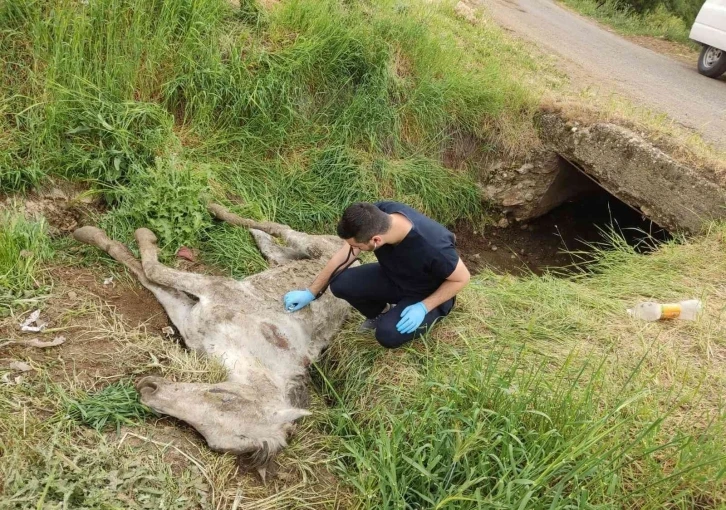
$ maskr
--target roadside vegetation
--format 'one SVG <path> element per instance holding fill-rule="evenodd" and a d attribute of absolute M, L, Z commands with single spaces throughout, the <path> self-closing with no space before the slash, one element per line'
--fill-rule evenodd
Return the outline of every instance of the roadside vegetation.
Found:
<path fill-rule="evenodd" d="M 181 381 L 217 382 L 226 376 L 218 363 L 194 355 L 144 322 L 159 310 L 118 265 L 50 230 L 43 219 L 26 217 L 7 201 L 0 216 L 0 343 L 19 338 L 18 325 L 36 307 L 52 326 L 39 337 L 66 336 L 64 345 L 44 351 L 11 344 L 0 348 L 0 508 L 699 508 L 715 508 L 726 504 L 723 415 L 726 230 L 719 224 L 693 240 L 676 239 L 649 256 L 638 255 L 615 234 L 586 269 L 517 278 L 483 271 L 467 287 L 454 314 L 427 339 L 395 351 L 382 350 L 372 338 L 356 334 L 356 316 L 312 370 L 314 393 L 311 417 L 305 418 L 266 484 L 242 472 L 231 456 L 214 454 L 192 429 L 173 419 L 156 416 L 137 401 L 130 381 L 151 372 Z M 461 219 L 480 225 L 489 220 L 478 194 L 475 160 L 491 155 L 521 155 L 537 145 L 536 116 L 544 90 L 560 87 L 559 77 L 491 24 L 462 21 L 452 2 L 292 0 L 279 3 L 175 0 L 86 2 L 22 0 L 0 3 L 0 192 L 19 201 L 43 187 L 69 182 L 101 200 L 92 219 L 134 250 L 133 229 L 146 225 L 158 235 L 164 260 L 174 265 L 179 246 L 197 248 L 206 268 L 240 278 L 266 267 L 247 231 L 213 223 L 204 206 L 211 198 L 250 218 L 275 220 L 309 232 L 331 232 L 341 209 L 351 201 L 387 198 L 404 201 L 450 226 Z M 625 309 L 640 299 L 678 300 L 702 298 L 706 308 L 700 321 L 645 324 L 628 319 Z M 143 321 L 134 321 L 133 311 L 101 298 L 119 288 L 129 301 L 139 301 Z M 460 152 L 462 137 L 476 140 L 477 154 Z"/>
<path fill-rule="evenodd" d="M 37 305 L 42 296 L 47 293 L 49 281 L 43 274 L 40 266 L 51 258 L 53 253 L 46 230 L 47 226 L 45 220 L 41 218 L 37 221 L 29 220 L 16 211 L 9 209 L 0 211 L 0 318 L 8 316 L 15 307 Z"/>
<path fill-rule="evenodd" d="M 684 44 L 690 48 L 695 49 L 699 46 L 693 41 L 689 39 L 689 34 L 694 21 L 703 2 L 702 0 L 679 0 L 670 2 L 631 0 L 560 0 L 565 4 L 584 14 L 612 27 L 623 35 L 648 36 Z"/>

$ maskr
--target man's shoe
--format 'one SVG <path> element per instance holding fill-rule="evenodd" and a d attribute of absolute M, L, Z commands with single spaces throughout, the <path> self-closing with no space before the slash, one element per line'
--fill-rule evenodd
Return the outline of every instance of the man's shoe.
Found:
<path fill-rule="evenodd" d="M 387 304 L 383 311 L 376 317 L 371 319 L 367 319 L 358 327 L 358 333 L 375 332 L 377 325 L 378 320 L 393 307 L 389 304 Z"/>

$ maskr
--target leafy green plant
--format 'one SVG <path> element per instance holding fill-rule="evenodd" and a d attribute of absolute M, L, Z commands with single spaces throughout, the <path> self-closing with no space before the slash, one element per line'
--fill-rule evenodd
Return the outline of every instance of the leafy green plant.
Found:
<path fill-rule="evenodd" d="M 145 227 L 153 231 L 158 238 L 159 246 L 165 256 L 171 256 L 182 244 L 191 247 L 198 246 L 203 230 L 210 224 L 211 218 L 206 209 L 206 194 L 208 193 L 207 174 L 202 168 L 193 169 L 189 166 L 175 166 L 175 160 L 164 160 L 157 158 L 155 166 L 146 169 L 135 176 L 130 185 L 118 190 L 120 205 L 105 215 L 100 223 L 113 237 L 130 241 L 136 228 Z"/>

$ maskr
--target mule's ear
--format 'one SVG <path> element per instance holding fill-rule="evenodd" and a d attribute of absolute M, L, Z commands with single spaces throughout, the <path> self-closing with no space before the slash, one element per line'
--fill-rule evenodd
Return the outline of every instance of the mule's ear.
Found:
<path fill-rule="evenodd" d="M 298 408 L 288 408 L 276 412 L 273 416 L 273 421 L 279 423 L 292 422 L 304 416 L 312 415 L 312 413 L 306 410 Z"/>

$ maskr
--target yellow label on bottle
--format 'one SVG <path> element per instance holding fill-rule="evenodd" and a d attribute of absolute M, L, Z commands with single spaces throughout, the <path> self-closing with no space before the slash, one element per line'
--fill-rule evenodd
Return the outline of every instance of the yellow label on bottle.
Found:
<path fill-rule="evenodd" d="M 679 317 L 681 313 L 681 305 L 677 303 L 673 304 L 661 304 L 661 319 L 673 319 Z"/>

